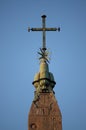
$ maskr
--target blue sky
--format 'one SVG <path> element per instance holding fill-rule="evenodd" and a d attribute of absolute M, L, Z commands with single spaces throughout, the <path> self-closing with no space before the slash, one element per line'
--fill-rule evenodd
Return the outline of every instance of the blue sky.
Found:
<path fill-rule="evenodd" d="M 63 130 L 86 130 L 86 1 L 84 0 L 0 0 L 0 130 L 27 130 L 27 126 L 28 114 L 34 95 L 34 88 L 32 83 L 35 73 L 39 71 L 39 62 L 38 58 L 37 53 L 42 44 L 42 37 L 41 32 L 27 32 L 27 27 L 41 27 L 41 15 L 46 14 L 47 16 L 47 27 L 56 27 L 61 26 L 61 33 L 55 32 L 47 32 L 47 47 L 51 53 L 51 60 L 49 65 L 50 73 L 51 71 L 54 75 L 56 83 L 57 83 L 54 90 L 55 91 L 55 95 L 62 113 Z"/>

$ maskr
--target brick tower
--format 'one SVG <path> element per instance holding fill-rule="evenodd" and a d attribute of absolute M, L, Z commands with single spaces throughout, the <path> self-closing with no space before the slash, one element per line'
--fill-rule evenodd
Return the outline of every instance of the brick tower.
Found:
<path fill-rule="evenodd" d="M 28 31 L 32 30 L 33 31 L 42 31 L 43 33 L 43 44 L 41 49 L 40 47 L 40 52 L 37 53 L 41 56 L 39 57 L 40 63 L 39 72 L 35 75 L 34 80 L 32 84 L 33 84 L 35 88 L 34 97 L 30 110 L 28 117 L 28 130 L 62 130 L 62 118 L 61 113 L 59 108 L 58 103 L 55 97 L 55 91 L 54 93 L 53 89 L 56 83 L 54 79 L 54 78 L 53 74 L 49 71 L 49 67 L 48 62 L 49 64 L 48 52 L 46 46 L 45 32 L 48 31 L 56 31 L 56 30 L 60 31 L 60 28 L 46 28 L 45 25 L 45 20 L 46 16 L 44 14 L 42 17 L 42 23 L 43 27 L 41 28 L 29 28 Z"/>

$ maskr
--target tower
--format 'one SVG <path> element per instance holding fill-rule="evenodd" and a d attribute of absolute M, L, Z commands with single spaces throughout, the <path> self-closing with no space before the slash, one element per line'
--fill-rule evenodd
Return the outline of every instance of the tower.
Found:
<path fill-rule="evenodd" d="M 34 97 L 30 110 L 28 117 L 28 130 L 62 130 L 62 118 L 61 113 L 59 108 L 58 103 L 55 97 L 55 93 L 53 89 L 56 83 L 54 79 L 54 78 L 53 74 L 49 71 L 49 67 L 48 62 L 49 64 L 48 52 L 46 46 L 46 31 L 60 31 L 60 28 L 47 28 L 45 23 L 46 15 L 43 15 L 42 18 L 42 28 L 28 28 L 28 31 L 42 31 L 43 35 L 43 41 L 42 48 L 40 48 L 40 52 L 37 53 L 41 56 L 39 57 L 40 63 L 39 72 L 36 74 L 35 75 L 34 80 L 32 84 L 33 84 L 35 88 Z"/>

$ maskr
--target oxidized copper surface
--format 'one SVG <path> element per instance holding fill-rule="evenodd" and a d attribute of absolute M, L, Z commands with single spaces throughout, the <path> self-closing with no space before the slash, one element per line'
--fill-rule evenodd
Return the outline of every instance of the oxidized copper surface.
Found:
<path fill-rule="evenodd" d="M 62 130 L 62 118 L 60 110 L 54 94 L 52 93 L 54 92 L 42 92 L 41 94 L 40 92 L 39 99 L 37 101 L 32 103 L 31 108 L 29 113 L 28 122 L 28 130 Z"/>

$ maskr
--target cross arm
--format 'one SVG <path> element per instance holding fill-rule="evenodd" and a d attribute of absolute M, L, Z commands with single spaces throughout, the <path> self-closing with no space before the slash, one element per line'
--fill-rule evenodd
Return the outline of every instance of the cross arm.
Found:
<path fill-rule="evenodd" d="M 30 30 L 33 31 L 60 31 L 60 27 L 56 28 L 28 28 L 28 32 L 30 32 Z"/>

